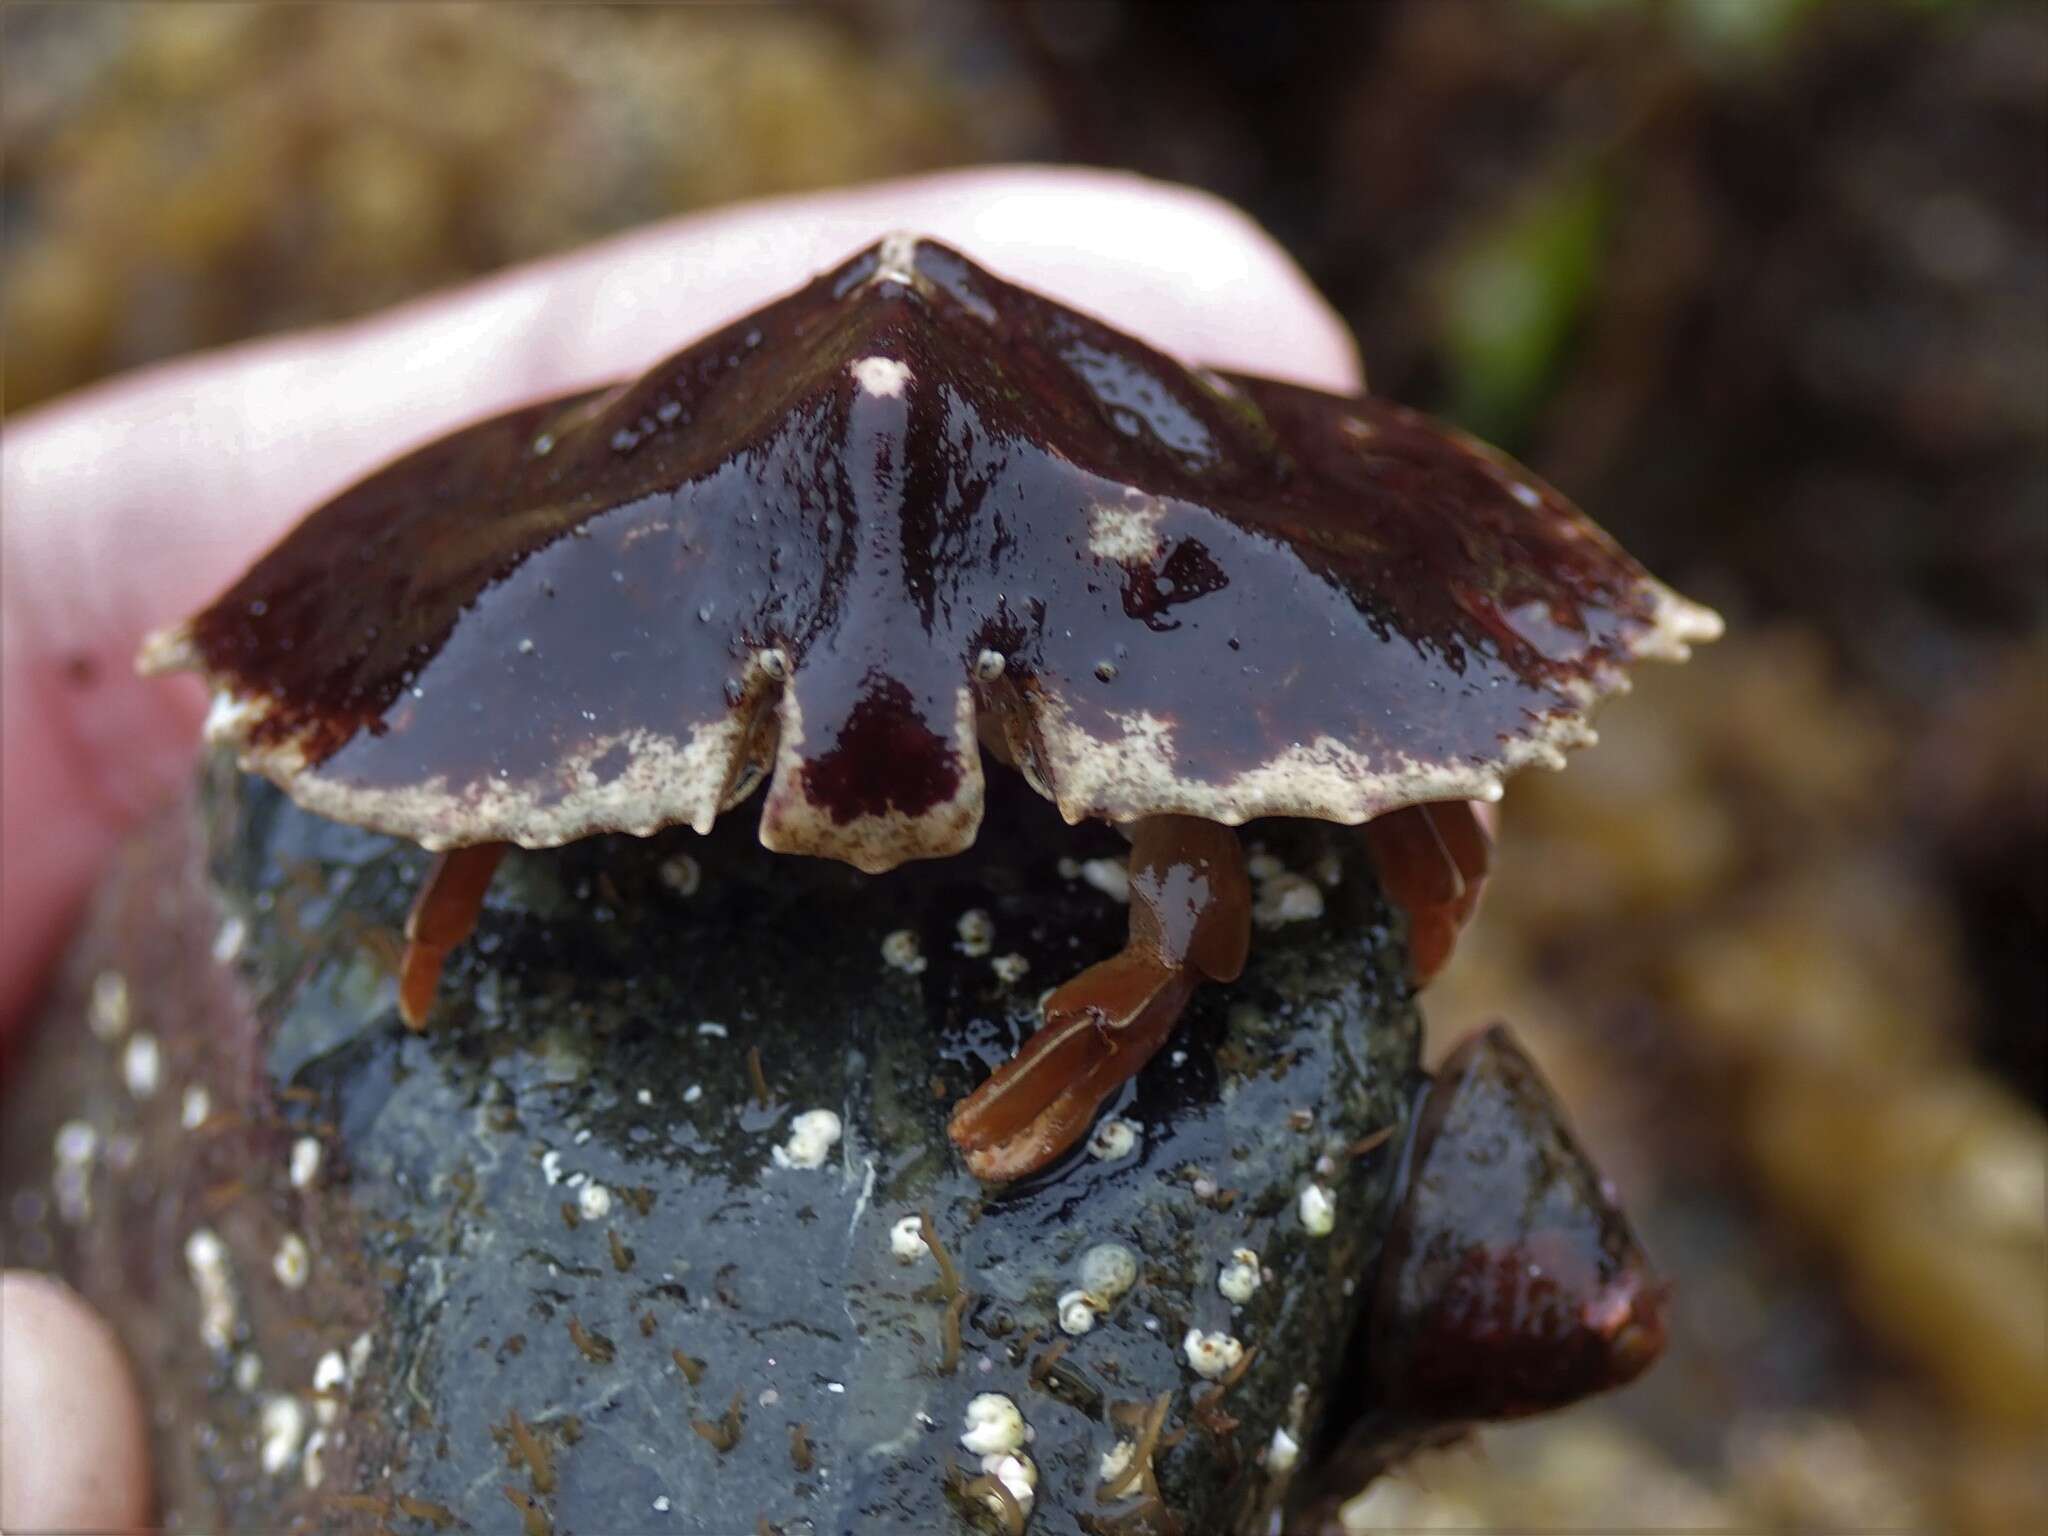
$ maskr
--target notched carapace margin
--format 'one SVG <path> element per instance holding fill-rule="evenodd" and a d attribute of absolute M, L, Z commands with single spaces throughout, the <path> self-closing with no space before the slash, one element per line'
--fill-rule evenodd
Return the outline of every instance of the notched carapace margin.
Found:
<path fill-rule="evenodd" d="M 1018 771 L 1070 821 L 1110 820 L 1134 842 L 1130 945 L 1052 993 L 1043 1030 L 955 1114 L 954 1138 L 978 1174 L 1005 1178 L 1042 1166 L 1080 1136 L 1106 1096 L 1159 1046 L 1198 982 L 1231 980 L 1243 965 L 1251 903 L 1233 827 L 1263 815 L 1374 823 L 1375 858 L 1413 920 L 1419 970 L 1440 964 L 1485 872 L 1486 836 L 1464 800 L 1497 798 L 1504 775 L 1588 740 L 1587 714 L 1639 658 L 1681 658 L 1720 621 L 1662 586 L 1555 492 L 1482 444 L 1394 403 L 1179 364 L 1106 324 L 999 279 L 941 244 L 895 235 L 622 385 L 528 407 L 454 433 L 377 472 L 315 511 L 212 605 L 144 648 L 145 668 L 197 667 L 217 690 L 210 732 L 314 812 L 411 839 L 442 853 L 410 923 L 400 1006 L 415 1025 L 429 1010 L 443 956 L 467 935 L 502 844 L 544 848 L 596 833 L 710 825 L 765 781 L 761 842 L 878 871 L 967 848 L 983 815 L 983 752 Z"/>

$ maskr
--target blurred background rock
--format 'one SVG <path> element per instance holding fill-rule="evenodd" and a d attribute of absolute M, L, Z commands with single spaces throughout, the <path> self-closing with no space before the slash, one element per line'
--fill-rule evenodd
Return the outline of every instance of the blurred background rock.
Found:
<path fill-rule="evenodd" d="M 1606 714 L 1601 748 L 1510 792 L 1500 882 L 1428 1007 L 1442 1041 L 1505 1014 L 1562 1092 L 1680 1290 L 1671 1358 L 1629 1393 L 1422 1462 L 1346 1507 L 1351 1528 L 1730 1528 L 1783 1531 L 2048 1529 L 2048 1200 L 2044 1122 L 2048 824 L 2048 8 L 2022 0 L 1399 0 L 1331 6 L 853 0 L 807 8 L 9 5 L 0 11 L 5 403 L 15 410 L 113 371 L 252 334 L 338 318 L 643 221 L 743 197 L 980 161 L 1028 157 L 1124 166 L 1209 187 L 1251 208 L 1300 258 L 1358 331 L 1377 388 L 1455 417 L 1510 447 L 1580 500 L 1664 576 L 1729 615 L 1732 639 Z"/>

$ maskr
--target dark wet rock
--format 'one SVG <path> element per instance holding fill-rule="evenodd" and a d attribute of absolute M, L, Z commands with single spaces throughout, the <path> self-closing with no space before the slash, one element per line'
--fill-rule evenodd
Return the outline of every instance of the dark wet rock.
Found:
<path fill-rule="evenodd" d="M 995 775 L 988 826 L 969 855 L 878 877 L 760 850 L 741 817 L 712 834 L 605 838 L 507 860 L 427 1034 L 406 1032 L 392 1005 L 398 929 L 428 857 L 415 847 L 306 815 L 269 787 L 216 764 L 195 802 L 158 821 L 113 871 L 14 1081 L 3 1134 L 9 1259 L 60 1271 L 113 1317 L 146 1382 L 167 1519 L 177 1529 L 424 1531 L 447 1519 L 479 1531 L 839 1532 L 1001 1529 L 979 1456 L 960 1445 L 974 1397 L 999 1392 L 1022 1412 L 1038 1482 L 1030 1532 L 1265 1530 L 1288 1479 L 1272 1449 L 1313 1440 L 1371 1281 L 1386 1193 L 1414 1094 L 1418 1031 L 1399 944 L 1355 833 L 1289 822 L 1253 829 L 1291 869 L 1320 872 L 1323 915 L 1264 931 L 1242 982 L 1200 992 L 1177 1039 L 1124 1090 L 1111 1112 L 1139 1128 L 1130 1151 L 1105 1160 L 1080 1150 L 1041 1177 L 993 1191 L 967 1175 L 945 1140 L 948 1109 L 1028 1032 L 1039 992 L 1122 943 L 1126 910 L 1058 860 L 1118 853 L 1104 828 L 1068 829 L 1009 773 Z M 1077 1337 L 1055 1316 L 1093 1247 L 1128 1249 L 1138 1278 Z M 1151 1438 L 1161 1506 L 1132 1522 L 1137 1495 L 1098 1502 L 1103 1454 Z M 1228 1386 L 1190 1370 L 1189 1330 L 1239 1340 L 1247 1361 Z M 927 1211 L 965 1301 L 929 1253 L 899 1261 L 894 1229 Z M 1263 1281 L 1236 1310 L 1217 1283 L 1236 1249 L 1254 1249 Z M 1300 1195 L 1313 1184 L 1335 1201 L 1330 1235 L 1305 1230 Z M 840 1118 L 821 1167 L 800 1167 L 819 1110 Z"/>

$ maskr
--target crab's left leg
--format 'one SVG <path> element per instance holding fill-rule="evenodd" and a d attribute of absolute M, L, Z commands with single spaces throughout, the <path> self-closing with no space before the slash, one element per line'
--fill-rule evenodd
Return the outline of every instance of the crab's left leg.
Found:
<path fill-rule="evenodd" d="M 405 925 L 405 947 L 399 970 L 399 1004 L 401 1015 L 411 1029 L 421 1030 L 433 1003 L 446 956 L 473 933 L 486 890 L 508 846 L 500 842 L 450 850 L 437 856 L 415 898 Z"/>
<path fill-rule="evenodd" d="M 1383 892 L 1408 915 L 1412 975 L 1418 984 L 1427 983 L 1446 965 L 1460 930 L 1473 913 L 1491 863 L 1493 842 L 1477 807 L 1467 800 L 1413 805 L 1383 815 L 1366 824 L 1365 835 Z"/>
<path fill-rule="evenodd" d="M 1160 1049 L 1200 981 L 1233 981 L 1243 968 L 1249 946 L 1251 894 L 1242 850 L 1234 829 L 1192 817 L 1158 815 L 1132 826 L 1130 931 L 1125 949 L 1058 987 L 1044 1002 L 1045 1023 L 1009 1062 L 956 1108 L 948 1130 L 974 1174 L 986 1180 L 1014 1179 L 1046 1165 L 1084 1136 L 1103 1101 Z"/>

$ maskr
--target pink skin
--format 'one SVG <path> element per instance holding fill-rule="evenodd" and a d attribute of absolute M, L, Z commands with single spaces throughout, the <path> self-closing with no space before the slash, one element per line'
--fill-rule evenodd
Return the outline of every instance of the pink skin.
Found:
<path fill-rule="evenodd" d="M 136 680 L 131 661 L 142 635 L 202 605 L 306 510 L 372 467 L 463 422 L 524 401 L 636 372 L 683 341 L 763 302 L 891 227 L 917 230 L 1185 357 L 1346 391 L 1361 383 L 1355 347 L 1341 323 L 1280 248 L 1239 211 L 1200 193 L 1112 173 L 1022 167 L 962 173 L 738 206 L 649 228 L 353 323 L 180 360 L 104 383 L 9 421 L 0 460 L 0 783 L 0 1044 L 23 1020 L 100 867 L 121 836 L 190 774 L 205 700 L 194 680 Z M 69 1292 L 10 1275 L 2 1292 L 0 1467 L 40 1466 L 49 1476 L 10 1483 L 0 1521 L 9 1529 L 118 1528 L 139 1523 L 150 1501 L 133 1388 L 111 1339 Z"/>

